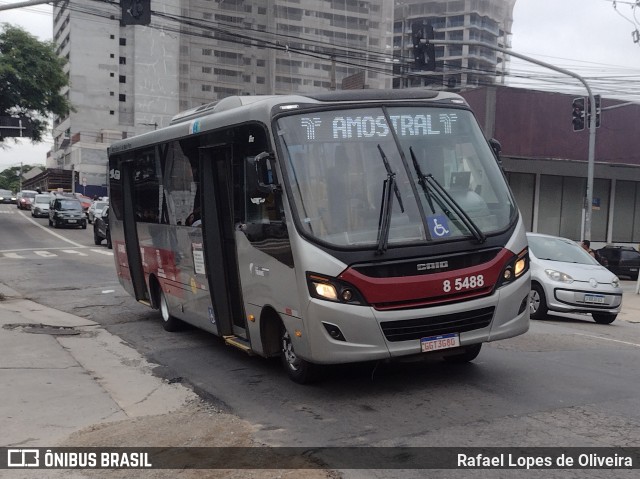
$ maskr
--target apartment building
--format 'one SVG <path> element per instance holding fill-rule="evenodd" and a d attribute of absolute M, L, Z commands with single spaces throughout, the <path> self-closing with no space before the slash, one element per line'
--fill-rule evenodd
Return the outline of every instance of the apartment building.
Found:
<path fill-rule="evenodd" d="M 436 71 L 425 71 L 417 68 L 414 60 L 413 33 L 415 24 L 432 26 L 436 40 L 473 41 L 485 43 L 503 48 L 511 48 L 511 29 L 513 21 L 513 9 L 517 0 L 395 0 L 393 49 L 394 53 L 394 88 L 425 86 L 438 89 L 460 89 L 493 84 L 501 81 L 508 70 L 508 58 L 502 53 L 478 46 L 462 45 L 435 45 Z"/>
<path fill-rule="evenodd" d="M 54 5 L 53 33 L 59 56 L 66 57 L 70 86 L 65 92 L 75 109 L 64 118 L 55 118 L 53 128 L 54 145 L 47 159 L 47 167 L 74 171 L 75 190 L 107 184 L 106 148 L 113 141 L 167 125 L 171 117 L 180 111 L 234 95 L 304 92 L 342 88 L 343 83 L 356 88 L 391 88 L 393 0 L 181 0 L 177 2 L 152 2 L 151 24 L 147 26 L 121 25 L 120 4 L 65 0 Z"/>

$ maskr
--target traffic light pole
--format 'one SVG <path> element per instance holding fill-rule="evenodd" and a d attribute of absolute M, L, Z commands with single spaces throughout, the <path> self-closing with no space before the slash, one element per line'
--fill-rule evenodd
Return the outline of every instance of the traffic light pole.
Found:
<path fill-rule="evenodd" d="M 589 127 L 588 163 L 586 197 L 585 203 L 583 206 L 584 212 L 583 239 L 591 240 L 591 235 L 593 192 L 595 151 L 596 129 L 596 106 L 594 94 L 585 79 L 579 75 L 570 71 L 510 50 L 481 42 L 473 41 L 443 40 L 430 40 L 433 44 L 444 45 L 464 45 L 481 47 L 500 52 L 521 59 L 575 78 L 583 84 L 587 91 L 589 99 L 589 112 L 591 119 Z"/>

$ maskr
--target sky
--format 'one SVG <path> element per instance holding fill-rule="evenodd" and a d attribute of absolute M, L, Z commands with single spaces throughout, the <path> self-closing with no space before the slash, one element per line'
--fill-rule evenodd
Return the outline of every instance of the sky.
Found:
<path fill-rule="evenodd" d="M 631 9 L 635 1 L 587 0 L 517 0 L 514 9 L 514 21 L 512 29 L 512 47 L 513 51 L 574 72 L 584 77 L 606 77 L 589 83 L 595 93 L 600 93 L 604 97 L 618 97 L 640 102 L 640 43 L 634 43 L 632 33 L 640 28 L 640 7 Z M 514 86 L 583 93 L 579 83 L 565 76 L 514 58 L 511 63 L 511 76 L 507 84 Z M 52 8 L 46 4 L 0 12 L 0 21 L 20 26 L 42 40 L 50 40 L 52 36 Z M 0 170 L 22 164 L 45 164 L 46 152 L 53 146 L 50 135 L 43 144 L 35 145 L 23 140 L 18 146 L 10 143 L 10 149 L 0 149 Z M 23 0 L 0 0 L 0 5 L 15 3 Z M 540 83 L 533 80 L 544 76 L 547 81 Z M 629 96 L 634 89 L 635 95 Z"/>

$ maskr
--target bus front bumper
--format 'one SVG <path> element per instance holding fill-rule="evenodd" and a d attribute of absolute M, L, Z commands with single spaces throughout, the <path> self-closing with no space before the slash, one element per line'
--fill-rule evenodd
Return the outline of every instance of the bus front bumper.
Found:
<path fill-rule="evenodd" d="M 378 311 L 370 307 L 354 306 L 314 299 L 310 300 L 304 321 L 308 334 L 300 349 L 296 348 L 297 353 L 309 361 L 320 364 L 333 364 L 388 359 L 422 353 L 421 334 L 412 335 L 411 330 L 418 324 L 420 329 L 425 326 L 429 327 L 443 318 L 473 317 L 475 311 L 485 315 L 485 325 L 458 333 L 461 346 L 503 339 L 523 334 L 529 327 L 529 302 L 530 280 L 528 274 L 524 277 L 495 291 L 491 296 L 483 298 L 440 306 L 390 311 Z M 400 336 L 393 334 L 401 330 Z M 401 339 L 410 335 L 410 339 Z"/>

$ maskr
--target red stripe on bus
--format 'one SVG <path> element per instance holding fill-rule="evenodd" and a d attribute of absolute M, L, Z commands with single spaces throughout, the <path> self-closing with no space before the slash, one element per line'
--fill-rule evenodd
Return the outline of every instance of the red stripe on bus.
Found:
<path fill-rule="evenodd" d="M 506 264 L 514 258 L 514 253 L 504 248 L 490 262 L 466 268 L 429 274 L 382 278 L 366 276 L 352 268 L 346 270 L 338 277 L 356 287 L 363 295 L 367 302 L 379 310 L 385 310 L 433 305 L 471 299 L 491 294 Z"/>

